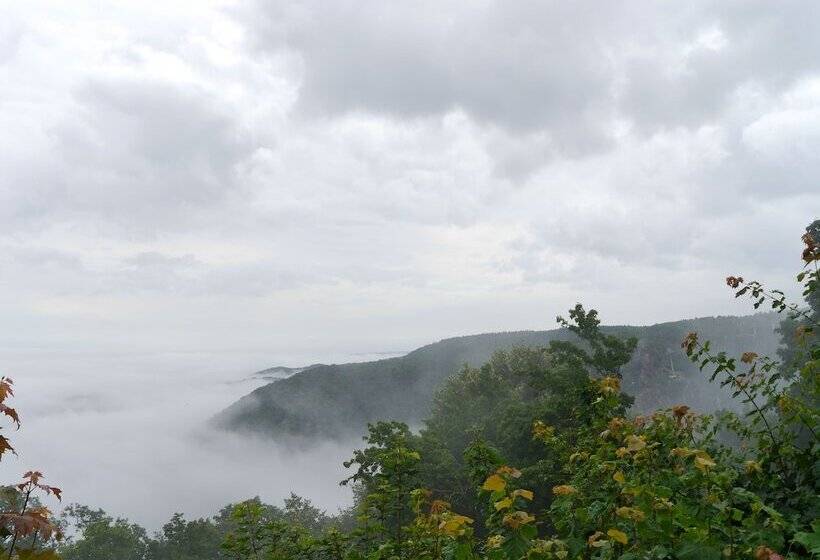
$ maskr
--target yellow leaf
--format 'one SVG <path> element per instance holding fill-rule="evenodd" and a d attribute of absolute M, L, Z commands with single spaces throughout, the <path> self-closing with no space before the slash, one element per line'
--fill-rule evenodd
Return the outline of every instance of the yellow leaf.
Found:
<path fill-rule="evenodd" d="M 695 453 L 695 451 L 687 448 L 675 448 L 671 450 L 670 454 L 676 457 L 683 458 L 688 457 Z"/>
<path fill-rule="evenodd" d="M 444 533 L 450 536 L 458 536 L 462 530 L 462 525 L 456 521 L 451 520 L 444 522 L 440 525 L 440 530 Z"/>
<path fill-rule="evenodd" d="M 493 491 L 498 491 L 502 490 L 506 487 L 506 483 L 502 477 L 497 474 L 494 474 L 487 478 L 482 487 L 483 490 L 492 492 Z"/>
<path fill-rule="evenodd" d="M 629 519 L 635 522 L 639 522 L 645 520 L 645 515 L 643 511 L 638 508 L 626 507 L 625 506 L 617 508 L 616 513 L 618 516 L 627 519 Z"/>
<path fill-rule="evenodd" d="M 518 489 L 513 492 L 513 496 L 515 497 L 519 497 L 519 496 L 525 499 L 530 501 L 533 499 L 534 495 L 532 491 L 524 489 Z"/>
<path fill-rule="evenodd" d="M 620 389 L 620 383 L 618 378 L 611 376 L 607 376 L 600 380 L 601 391 L 605 393 L 617 393 Z"/>
<path fill-rule="evenodd" d="M 466 525 L 474 523 L 472 519 L 458 514 L 451 514 L 442 521 L 439 525 L 439 530 L 450 536 L 456 537 L 464 534 L 466 530 Z"/>
<path fill-rule="evenodd" d="M 515 511 L 504 516 L 501 523 L 513 529 L 517 529 L 521 526 L 535 521 L 535 517 L 524 511 Z"/>
<path fill-rule="evenodd" d="M 627 535 L 623 532 L 616 529 L 612 528 L 607 531 L 607 535 L 616 541 L 622 544 L 627 544 L 628 540 Z"/>
<path fill-rule="evenodd" d="M 751 475 L 755 473 L 760 473 L 762 470 L 761 466 L 758 462 L 750 460 L 746 460 L 744 464 L 745 468 L 747 474 Z"/>
<path fill-rule="evenodd" d="M 617 482 L 621 484 L 625 484 L 625 477 L 622 471 L 619 470 L 614 474 L 612 478 Z"/>
<path fill-rule="evenodd" d="M 626 421 L 622 418 L 618 417 L 614 417 L 608 424 L 608 428 L 610 432 L 618 432 L 626 425 Z"/>
<path fill-rule="evenodd" d="M 716 463 L 712 460 L 710 456 L 704 452 L 695 457 L 694 463 L 696 468 L 700 469 L 701 471 L 706 472 L 710 468 L 716 466 Z"/>
<path fill-rule="evenodd" d="M 512 499 L 508 497 L 503 499 L 496 502 L 495 502 L 494 506 L 496 510 L 497 511 L 501 511 L 499 510 L 510 508 L 512 505 Z"/>
<path fill-rule="evenodd" d="M 632 452 L 636 452 L 641 450 L 645 448 L 646 444 L 645 440 L 642 436 L 638 436 L 630 435 L 625 440 L 626 446 L 628 451 Z"/>
<path fill-rule="evenodd" d="M 559 485 L 553 487 L 552 490 L 555 495 L 564 496 L 573 494 L 577 492 L 577 490 L 574 486 L 568 485 Z"/>
<path fill-rule="evenodd" d="M 540 439 L 544 441 L 548 440 L 554 436 L 555 428 L 551 426 L 547 425 L 541 421 L 535 421 L 533 425 L 533 434 L 534 438 Z"/>

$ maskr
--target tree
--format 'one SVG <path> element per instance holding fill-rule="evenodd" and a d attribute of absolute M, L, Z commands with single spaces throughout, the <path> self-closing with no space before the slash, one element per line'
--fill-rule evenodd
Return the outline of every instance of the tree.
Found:
<path fill-rule="evenodd" d="M 73 504 L 67 507 L 64 512 L 64 517 L 77 531 L 78 536 L 70 539 L 60 547 L 59 552 L 63 560 L 145 560 L 148 551 L 149 539 L 145 529 L 122 518 L 113 518 L 100 509 L 94 510 L 86 506 Z"/>
<path fill-rule="evenodd" d="M 354 483 L 361 484 L 367 493 L 364 502 L 360 505 L 365 526 L 362 536 L 369 542 L 374 538 L 382 542 L 386 541 L 395 548 L 395 553 L 400 559 L 404 556 L 402 532 L 404 525 L 411 517 L 410 491 L 418 487 L 418 468 L 421 458 L 413 443 L 413 438 L 407 425 L 399 422 L 379 422 L 368 426 L 369 435 L 364 438 L 369 446 L 362 450 L 355 450 L 353 458 L 343 464 L 347 468 L 356 467 L 355 473 L 343 481 L 343 485 Z"/>
<path fill-rule="evenodd" d="M 199 519 L 186 521 L 182 513 L 175 513 L 170 520 L 163 526 L 162 533 L 148 544 L 148 557 L 152 560 L 215 560 L 219 558 L 219 549 L 224 536 L 215 523 L 208 519 Z"/>

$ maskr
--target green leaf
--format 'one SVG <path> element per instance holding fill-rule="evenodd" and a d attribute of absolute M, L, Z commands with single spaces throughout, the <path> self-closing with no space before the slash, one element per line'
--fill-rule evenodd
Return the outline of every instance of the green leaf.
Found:
<path fill-rule="evenodd" d="M 794 535 L 794 540 L 802 545 L 808 551 L 812 554 L 820 554 L 820 531 L 816 530 L 820 528 L 820 527 L 816 527 L 814 532 L 810 533 L 804 532 L 799 532 Z"/>

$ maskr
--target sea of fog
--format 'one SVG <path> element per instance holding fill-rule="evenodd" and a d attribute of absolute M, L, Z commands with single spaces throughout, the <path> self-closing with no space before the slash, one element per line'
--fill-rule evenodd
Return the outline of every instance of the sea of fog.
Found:
<path fill-rule="evenodd" d="M 188 518 L 212 515 L 223 505 L 257 495 L 267 502 L 278 503 L 293 491 L 332 513 L 351 502 L 350 490 L 337 484 L 346 475 L 342 463 L 362 440 L 335 441 L 296 447 L 209 429 L 207 419 L 243 395 L 266 382 L 250 375 L 256 370 L 275 365 L 300 366 L 318 362 L 339 363 L 382 358 L 386 355 L 251 356 L 194 354 L 104 354 L 63 352 L 38 349 L 0 349 L 0 374 L 14 378 L 16 396 L 8 403 L 18 409 L 24 426 L 19 431 L 3 428 L 18 452 L 18 458 L 8 454 L 0 464 L 0 484 L 13 483 L 25 470 L 36 469 L 45 473 L 47 482 L 63 488 L 63 504 L 76 502 L 102 508 L 113 515 L 125 517 L 155 531 L 175 512 L 183 512 Z"/>

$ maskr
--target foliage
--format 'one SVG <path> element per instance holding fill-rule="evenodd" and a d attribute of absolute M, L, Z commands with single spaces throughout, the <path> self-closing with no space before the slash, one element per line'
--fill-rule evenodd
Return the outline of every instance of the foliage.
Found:
<path fill-rule="evenodd" d="M 121 518 L 114 519 L 101 510 L 94 510 L 86 506 L 69 505 L 64 512 L 64 516 L 83 537 L 79 539 L 69 538 L 60 548 L 60 555 L 65 560 L 143 560 L 146 556 L 148 548 L 148 537 L 144 529 Z"/>
<path fill-rule="evenodd" d="M 315 507 L 308 499 L 291 494 L 281 507 L 265 504 L 258 497 L 226 506 L 214 517 L 188 520 L 180 513 L 174 514 L 153 537 L 142 527 L 123 518 L 113 518 L 102 510 L 76 504 L 68 505 L 63 512 L 63 525 L 71 529 L 72 535 L 61 544 L 59 551 L 63 559 L 90 560 L 209 560 L 254 557 L 254 547 L 262 559 L 264 553 L 273 554 L 272 558 L 286 557 L 293 552 L 288 547 L 294 540 L 316 538 L 312 540 L 314 548 L 320 547 L 321 537 L 333 526 L 344 521 Z M 284 536 L 274 539 L 267 534 L 274 530 L 281 531 Z"/>
<path fill-rule="evenodd" d="M 54 541 L 62 538 L 62 533 L 58 525 L 54 520 L 49 509 L 41 504 L 37 495 L 52 496 L 61 499 L 61 489 L 43 483 L 44 476 L 38 471 L 28 471 L 23 476 L 23 480 L 15 485 L 3 488 L 2 510 L 0 510 L 0 538 L 3 544 L 3 550 L 9 560 L 14 558 L 48 560 L 56 557 L 53 547 Z M 0 377 L 0 414 L 4 415 L 19 429 L 22 425 L 17 411 L 6 404 L 7 400 L 14 395 L 12 378 Z M 5 453 L 17 454 L 7 438 L 0 433 L 0 461 Z"/>
<path fill-rule="evenodd" d="M 215 560 L 220 557 L 219 552 L 225 533 L 217 524 L 208 519 L 199 519 L 186 521 L 182 514 L 177 513 L 162 527 L 162 533 L 154 539 L 149 540 L 147 548 L 147 557 L 153 560 Z"/>
<path fill-rule="evenodd" d="M 284 560 L 301 557 L 309 548 L 310 544 L 307 532 L 300 527 L 269 516 L 262 505 L 255 501 L 247 501 L 235 506 L 230 514 L 236 530 L 228 534 L 222 546 L 225 555 L 229 558 L 263 560 Z"/>

